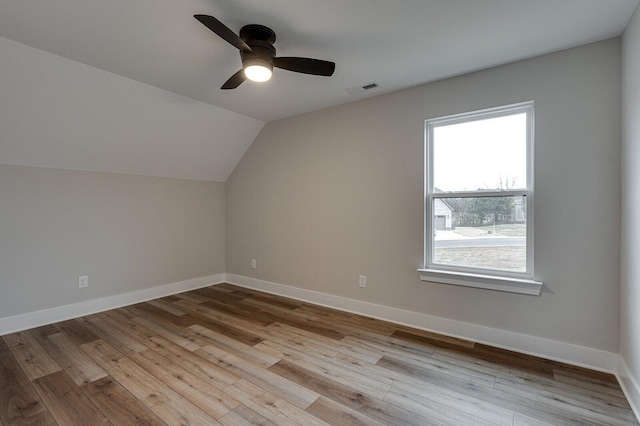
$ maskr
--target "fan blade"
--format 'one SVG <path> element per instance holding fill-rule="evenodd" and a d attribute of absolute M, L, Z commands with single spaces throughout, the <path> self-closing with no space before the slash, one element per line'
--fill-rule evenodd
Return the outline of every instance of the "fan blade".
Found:
<path fill-rule="evenodd" d="M 246 52 L 252 52 L 252 49 L 237 35 L 235 33 L 214 17 L 207 15 L 194 15 L 195 18 L 220 37 L 241 51 Z"/>
<path fill-rule="evenodd" d="M 241 69 L 228 79 L 221 88 L 222 90 L 234 89 L 236 88 L 246 80 L 246 77 L 244 73 L 244 69 Z"/>
<path fill-rule="evenodd" d="M 334 73 L 335 67 L 335 63 L 327 61 L 309 58 L 291 57 L 278 57 L 274 59 L 273 65 L 279 68 L 301 73 L 325 76 L 330 76 Z"/>

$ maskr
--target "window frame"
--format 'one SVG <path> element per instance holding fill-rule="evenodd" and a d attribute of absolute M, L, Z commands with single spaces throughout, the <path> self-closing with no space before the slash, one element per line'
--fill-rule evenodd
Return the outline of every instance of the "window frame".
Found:
<path fill-rule="evenodd" d="M 534 281 L 534 128 L 534 101 L 519 103 L 425 120 L 424 146 L 425 150 L 424 196 L 424 269 L 418 269 L 421 280 L 426 281 L 536 295 L 540 294 L 543 283 Z M 526 206 L 526 268 L 525 272 L 456 265 L 438 264 L 433 261 L 434 249 L 434 199 L 485 197 L 495 197 L 497 196 L 524 196 Z M 433 170 L 434 172 L 434 129 L 441 126 L 471 122 L 514 115 L 526 113 L 526 188 L 520 189 L 435 192 Z"/>

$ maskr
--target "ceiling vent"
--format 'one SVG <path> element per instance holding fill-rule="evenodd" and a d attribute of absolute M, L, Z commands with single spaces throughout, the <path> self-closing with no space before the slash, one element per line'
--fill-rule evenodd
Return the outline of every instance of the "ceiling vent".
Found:
<path fill-rule="evenodd" d="M 378 88 L 379 86 L 377 82 L 371 82 L 361 86 L 357 86 L 345 89 L 349 94 L 354 95 L 358 95 L 370 90 L 372 90 Z"/>

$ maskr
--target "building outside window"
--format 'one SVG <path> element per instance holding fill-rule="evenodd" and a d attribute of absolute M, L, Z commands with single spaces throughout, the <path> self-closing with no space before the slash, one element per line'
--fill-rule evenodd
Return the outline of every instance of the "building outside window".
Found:
<path fill-rule="evenodd" d="M 425 124 L 425 266 L 420 275 L 423 280 L 441 282 L 463 280 L 465 285 L 475 286 L 474 281 L 494 281 L 507 288 L 515 282 L 515 287 L 533 283 L 532 291 L 540 291 L 541 284 L 533 281 L 533 131 L 534 109 L 533 101 L 519 104 L 427 120 Z"/>

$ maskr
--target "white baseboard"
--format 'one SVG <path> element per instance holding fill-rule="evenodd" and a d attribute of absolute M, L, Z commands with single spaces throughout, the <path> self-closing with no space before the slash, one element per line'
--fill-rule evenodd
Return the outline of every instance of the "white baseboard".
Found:
<path fill-rule="evenodd" d="M 142 302 L 224 282 L 224 274 L 216 274 L 188 280 L 130 292 L 47 309 L 9 317 L 0 318 L 0 336 L 11 333 L 83 316 Z"/>
<path fill-rule="evenodd" d="M 138 303 L 170 295 L 226 282 L 240 286 L 387 321 L 492 346 L 591 369 L 615 374 L 636 416 L 640 420 L 640 386 L 629 370 L 623 358 L 614 353 L 553 340 L 438 317 L 304 289 L 233 274 L 217 274 L 188 280 L 82 302 L 4 318 L 0 318 L 0 336 L 11 333 Z"/>
<path fill-rule="evenodd" d="M 362 315 L 492 346 L 601 371 L 617 374 L 631 401 L 636 401 L 636 406 L 640 406 L 640 394 L 639 389 L 622 360 L 614 353 L 553 340 L 438 317 L 304 289 L 233 274 L 217 274 L 82 302 L 4 318 L 0 318 L 0 336 L 11 333 L 137 303 L 182 292 L 226 282 L 253 289 L 283 296 Z"/>
<path fill-rule="evenodd" d="M 614 374 L 618 368 L 618 355 L 614 353 L 553 340 L 443 318 L 347 298 L 252 278 L 228 273 L 224 275 L 226 282 L 249 288 L 366 316 L 475 342 L 586 368 Z"/>
<path fill-rule="evenodd" d="M 627 399 L 636 417 L 640 422 L 640 385 L 633 376 L 623 358 L 619 355 L 618 360 L 618 366 L 616 376 Z"/>

